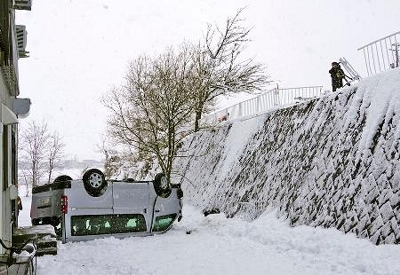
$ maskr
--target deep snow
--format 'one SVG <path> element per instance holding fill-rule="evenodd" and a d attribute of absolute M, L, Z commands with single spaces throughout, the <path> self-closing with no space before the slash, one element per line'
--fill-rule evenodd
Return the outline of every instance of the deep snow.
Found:
<path fill-rule="evenodd" d="M 204 217 L 199 209 L 186 205 L 183 210 L 184 218 L 180 223 L 176 223 L 170 231 L 162 235 L 141 238 L 137 237 L 120 240 L 113 237 L 85 242 L 58 244 L 58 255 L 39 257 L 37 275 L 89 274 L 119 274 L 153 274 L 260 274 L 283 275 L 293 274 L 322 275 L 335 274 L 358 275 L 400 275 L 400 246 L 392 245 L 376 246 L 366 240 L 357 239 L 354 235 L 346 235 L 334 229 L 326 229 L 303 226 L 290 227 L 286 221 L 277 219 L 273 210 L 265 213 L 258 219 L 252 222 L 246 222 L 236 218 L 228 219 L 222 214 Z M 30 197 L 22 197 L 24 210 L 20 214 L 20 226 L 30 226 L 29 213 Z"/>

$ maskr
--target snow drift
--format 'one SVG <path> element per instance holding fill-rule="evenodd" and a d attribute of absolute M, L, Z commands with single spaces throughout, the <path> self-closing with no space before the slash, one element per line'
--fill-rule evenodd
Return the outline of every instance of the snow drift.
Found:
<path fill-rule="evenodd" d="M 217 127 L 200 132 L 186 141 L 182 152 L 188 157 L 179 159 L 176 169 L 186 176 L 181 180 L 187 198 L 191 204 L 205 208 L 219 207 L 228 216 L 239 215 L 248 219 L 255 219 L 267 209 L 278 209 L 277 215 L 287 217 L 292 225 L 303 225 L 333 227 L 345 232 L 351 232 L 362 238 L 367 238 L 376 244 L 388 243 L 400 244 L 400 164 L 399 159 L 400 123 L 400 70 L 396 69 L 363 80 L 353 86 L 344 88 L 333 94 L 287 108 L 274 111 L 255 117 L 249 117 L 222 124 Z"/>

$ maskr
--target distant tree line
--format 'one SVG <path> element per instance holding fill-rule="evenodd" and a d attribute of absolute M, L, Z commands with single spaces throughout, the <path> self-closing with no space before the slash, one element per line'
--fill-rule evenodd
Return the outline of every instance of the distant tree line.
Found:
<path fill-rule="evenodd" d="M 200 121 L 204 114 L 209 113 L 215 105 L 218 98 L 241 92 L 253 93 L 262 89 L 269 82 L 264 70 L 264 66 L 242 56 L 249 39 L 250 28 L 242 26 L 244 19 L 240 16 L 243 10 L 239 10 L 233 17 L 227 19 L 223 28 L 208 24 L 204 39 L 195 44 L 184 43 L 177 48 L 169 48 L 163 53 L 156 57 L 142 55 L 130 62 L 124 84 L 109 91 L 103 98 L 103 103 L 111 113 L 108 123 L 108 136 L 113 143 L 128 148 L 130 158 L 139 161 L 156 161 L 170 180 L 174 160 L 177 156 L 182 140 L 189 134 L 201 129 Z M 106 168 L 115 169 L 115 161 L 127 161 L 116 156 L 108 151 L 106 158 Z"/>

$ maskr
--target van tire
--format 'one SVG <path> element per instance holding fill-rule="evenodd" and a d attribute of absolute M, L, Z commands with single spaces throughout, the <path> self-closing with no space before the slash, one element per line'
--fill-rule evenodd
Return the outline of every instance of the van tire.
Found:
<path fill-rule="evenodd" d="M 100 170 L 96 169 L 91 169 L 87 171 L 86 171 L 83 176 L 83 180 L 85 189 L 89 195 L 96 197 L 100 196 L 106 191 L 107 187 L 107 182 L 104 175 Z"/>
<path fill-rule="evenodd" d="M 171 186 L 166 177 L 164 173 L 161 173 L 157 174 L 154 181 L 153 182 L 154 188 L 158 196 L 164 198 L 168 198 L 172 191 Z"/>

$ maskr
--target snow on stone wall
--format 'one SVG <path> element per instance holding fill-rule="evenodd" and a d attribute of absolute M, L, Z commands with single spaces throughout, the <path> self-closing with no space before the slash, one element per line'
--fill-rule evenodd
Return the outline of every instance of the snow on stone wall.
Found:
<path fill-rule="evenodd" d="M 268 209 L 279 209 L 279 214 L 288 218 L 292 225 L 302 225 L 334 227 L 342 231 L 354 233 L 360 237 L 369 239 L 375 244 L 390 243 L 400 243 L 400 97 L 400 70 L 396 69 L 361 81 L 357 85 L 345 88 L 334 94 L 252 118 L 225 123 L 215 128 L 201 132 L 186 141 L 182 151 L 189 157 L 179 159 L 176 168 L 181 173 L 185 174 L 182 183 L 186 198 L 192 204 L 205 208 L 217 207 L 229 216 L 240 215 L 245 218 L 254 219 Z"/>

